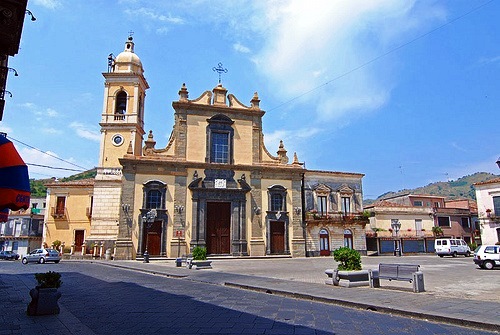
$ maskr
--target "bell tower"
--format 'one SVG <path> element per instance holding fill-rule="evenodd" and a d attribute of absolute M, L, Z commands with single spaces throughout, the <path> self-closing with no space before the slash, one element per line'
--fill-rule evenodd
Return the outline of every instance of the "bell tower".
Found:
<path fill-rule="evenodd" d="M 120 166 L 118 159 L 128 153 L 138 156 L 142 155 L 142 142 L 144 133 L 144 109 L 145 93 L 149 86 L 143 74 L 144 71 L 140 59 L 134 52 L 134 44 L 132 36 L 128 36 L 124 50 L 115 59 L 111 54 L 108 58 L 108 72 L 103 73 L 105 80 L 104 99 L 102 115 L 100 124 L 101 128 L 101 140 L 99 162 L 99 167 L 115 168 Z"/>
<path fill-rule="evenodd" d="M 142 156 L 142 144 L 144 132 L 144 107 L 145 93 L 149 86 L 144 76 L 144 71 L 140 59 L 134 52 L 134 44 L 132 36 L 128 36 L 124 50 L 115 59 L 112 54 L 108 58 L 108 72 L 102 73 L 105 79 L 104 100 L 100 125 L 101 129 L 101 137 L 99 159 L 93 193 L 90 235 L 85 237 L 87 245 L 96 245 L 103 249 L 111 248 L 118 244 L 119 227 L 118 222 L 121 208 L 122 168 L 118 160 L 127 154 Z"/>

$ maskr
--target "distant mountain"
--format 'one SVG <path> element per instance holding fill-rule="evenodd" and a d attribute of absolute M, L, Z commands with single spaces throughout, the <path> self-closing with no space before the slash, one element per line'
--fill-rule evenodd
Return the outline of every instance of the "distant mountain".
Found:
<path fill-rule="evenodd" d="M 46 196 L 46 188 L 45 184 L 56 181 L 56 178 L 51 178 L 47 179 L 38 179 L 40 180 L 30 179 L 31 198 L 41 198 Z M 93 169 L 81 173 L 64 178 L 61 178 L 60 181 L 69 181 L 85 179 L 91 178 L 95 178 L 98 169 Z"/>
<path fill-rule="evenodd" d="M 376 199 L 367 199 L 363 200 L 363 205 L 368 205 L 376 201 L 385 199 L 394 196 L 408 193 L 417 194 L 421 194 L 441 196 L 451 199 L 463 199 L 463 198 L 475 200 L 475 190 L 473 184 L 490 180 L 490 179 L 497 178 L 500 176 L 489 173 L 481 172 L 466 176 L 465 176 L 453 181 L 443 182 L 437 182 L 429 184 L 426 186 L 420 187 L 413 189 L 406 189 L 395 192 L 387 192 L 381 195 Z"/>

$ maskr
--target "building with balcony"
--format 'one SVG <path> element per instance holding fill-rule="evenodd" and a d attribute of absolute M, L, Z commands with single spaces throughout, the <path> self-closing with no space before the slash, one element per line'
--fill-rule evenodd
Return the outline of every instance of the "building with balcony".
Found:
<path fill-rule="evenodd" d="M 365 207 L 365 210 L 371 212 L 370 224 L 366 226 L 366 240 L 368 253 L 388 254 L 392 254 L 399 249 L 403 253 L 419 253 L 434 252 L 434 236 L 432 230 L 434 223 L 433 207 L 416 206 L 412 206 L 410 202 L 383 200 Z"/>
<path fill-rule="evenodd" d="M 84 253 L 92 253 L 91 246 L 85 246 L 84 242 L 86 238 L 90 233 L 91 228 L 92 206 L 95 179 L 84 179 L 82 180 L 62 182 L 54 181 L 46 184 L 47 190 L 47 209 L 44 216 L 45 222 L 43 233 L 43 243 L 47 246 L 52 246 L 55 241 L 61 241 L 64 249 L 68 250 L 72 253 L 77 253 L 81 255 L 82 249 L 86 247 L 89 250 L 83 250 Z"/>
<path fill-rule="evenodd" d="M 478 218 L 482 244 L 496 244 L 500 242 L 500 178 L 496 178 L 491 180 L 474 184 L 476 194 L 478 213 Z"/>
<path fill-rule="evenodd" d="M 7 222 L 0 222 L 0 250 L 7 250 L 15 252 L 23 256 L 32 250 L 38 248 L 42 245 L 42 239 L 44 216 L 46 209 L 45 198 L 31 198 L 30 201 L 31 205 L 27 210 L 9 211 Z"/>
<path fill-rule="evenodd" d="M 436 237 L 432 229 L 437 226 L 441 228 L 443 237 L 463 238 L 467 243 L 476 242 L 474 225 L 477 220 L 477 208 L 474 201 L 468 200 L 447 200 L 443 197 L 430 195 L 404 194 L 384 199 L 364 208 L 371 213 L 370 224 L 366 226 L 367 248 L 368 252 L 383 254 L 393 253 L 397 250 L 403 253 L 429 253 L 434 252 L 434 241 Z"/>
<path fill-rule="evenodd" d="M 346 246 L 358 250 L 361 254 L 366 254 L 365 227 L 369 219 L 363 214 L 362 191 L 362 182 L 363 174 L 322 171 L 307 171 L 304 180 L 304 202 L 307 252 L 307 256 L 328 256 L 337 248 Z"/>

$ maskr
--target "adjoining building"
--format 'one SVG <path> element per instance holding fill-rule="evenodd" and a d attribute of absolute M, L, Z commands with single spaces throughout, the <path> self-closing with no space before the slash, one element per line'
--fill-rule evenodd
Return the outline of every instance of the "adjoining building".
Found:
<path fill-rule="evenodd" d="M 476 195 L 478 211 L 478 217 L 480 228 L 481 239 L 483 244 L 496 244 L 500 243 L 500 178 L 496 178 L 491 180 L 474 184 Z"/>
<path fill-rule="evenodd" d="M 477 215 L 477 208 L 474 202 L 469 200 L 446 200 L 442 197 L 432 195 L 402 194 L 382 200 L 365 207 L 365 210 L 371 212 L 370 223 L 366 228 L 366 236 L 368 253 L 388 254 L 403 253 L 434 253 L 434 241 L 436 237 L 435 227 L 440 227 L 442 232 L 439 237 L 463 238 L 468 243 L 477 242 L 474 235 L 474 225 Z"/>
<path fill-rule="evenodd" d="M 46 209 L 46 205 L 45 198 L 30 198 L 30 206 L 27 210 L 9 211 L 7 222 L 0 222 L 0 250 L 5 250 L 12 251 L 21 255 L 25 255 L 32 250 L 40 247 L 42 242 L 43 225 L 44 221 L 44 216 Z"/>
<path fill-rule="evenodd" d="M 46 237 L 56 238 L 79 247 L 76 232 L 84 230 L 84 245 L 98 245 L 102 249 L 111 249 L 116 259 L 140 259 L 146 252 L 153 257 L 176 257 L 187 254 L 196 246 L 206 247 L 209 255 L 253 256 L 286 255 L 292 256 L 319 255 L 325 246 L 331 250 L 344 244 L 365 252 L 363 223 L 354 219 L 362 213 L 362 174 L 306 170 L 295 153 L 290 160 L 282 141 L 273 156 L 264 145 L 262 122 L 265 111 L 260 108 L 260 101 L 257 91 L 252 95 L 248 106 L 242 103 L 219 82 L 212 90 L 206 91 L 194 99 L 190 99 L 187 85 L 181 84 L 178 100 L 173 102 L 174 126 L 166 147 L 157 147 L 153 132 L 149 131 L 147 139 L 143 142 L 146 91 L 149 87 L 141 61 L 135 53 L 133 39 L 129 36 L 122 53 L 110 61 L 108 72 L 102 73 L 105 79 L 104 102 L 101 118 L 101 142 L 97 172 L 93 185 L 87 184 L 80 189 L 77 204 L 69 202 L 78 188 L 67 183 L 53 183 L 48 185 L 50 206 L 56 206 L 66 196 L 67 216 L 50 219 Z M 327 215 L 341 215 L 343 219 L 320 223 L 306 219 L 306 213 L 320 205 Z M 324 243 L 321 237 L 325 230 L 332 242 Z M 92 209 L 86 223 L 84 213 L 88 206 Z M 77 224 L 72 220 L 76 218 L 81 221 Z M 81 214 L 72 214 L 77 209 Z"/>

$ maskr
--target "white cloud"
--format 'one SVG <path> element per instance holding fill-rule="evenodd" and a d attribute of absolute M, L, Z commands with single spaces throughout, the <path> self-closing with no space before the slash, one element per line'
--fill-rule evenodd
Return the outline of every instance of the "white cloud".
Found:
<path fill-rule="evenodd" d="M 63 132 L 61 130 L 53 128 L 48 127 L 46 128 L 42 128 L 41 131 L 46 134 L 63 134 Z"/>
<path fill-rule="evenodd" d="M 91 140 L 96 142 L 100 142 L 101 137 L 99 131 L 93 129 L 91 129 L 95 127 L 91 126 L 87 126 L 83 124 L 77 122 L 73 122 L 68 126 L 72 129 L 76 131 L 76 134 L 80 137 Z"/>
<path fill-rule="evenodd" d="M 495 63 L 499 63 L 500 61 L 500 56 L 495 56 L 497 57 L 492 57 L 486 58 L 488 57 L 483 57 L 478 61 L 479 65 L 486 65 Z"/>
<path fill-rule="evenodd" d="M 57 117 L 60 115 L 55 110 L 51 108 L 47 108 L 46 111 L 45 115 L 52 118 Z"/>
<path fill-rule="evenodd" d="M 238 43 L 233 44 L 233 49 L 238 52 L 245 53 L 249 53 L 252 51 L 247 47 L 245 46 L 238 42 Z"/>
<path fill-rule="evenodd" d="M 61 2 L 58 0 L 30 0 L 30 3 L 50 9 L 55 9 L 61 6 Z"/>
<path fill-rule="evenodd" d="M 444 11 L 437 6 L 417 4 L 413 1 L 384 0 L 376 1 L 324 1 L 314 1 L 314 5 L 303 1 L 273 1 L 257 4 L 263 7 L 253 12 L 266 13 L 263 17 L 267 22 L 257 28 L 263 41 L 259 43 L 263 46 L 252 58 L 261 74 L 269 79 L 270 87 L 274 87 L 277 95 L 297 102 L 317 105 L 317 119 L 322 121 L 336 119 L 349 115 L 365 113 L 380 108 L 390 99 L 390 94 L 396 80 L 391 75 L 395 70 L 392 63 L 385 64 L 383 59 L 376 62 L 376 67 L 371 61 L 403 43 L 408 41 L 407 32 L 421 31 L 432 20 L 442 20 L 445 16 Z"/>
<path fill-rule="evenodd" d="M 160 35 L 165 35 L 169 32 L 169 28 L 164 26 L 165 27 L 161 27 L 156 29 L 156 33 Z"/>
<path fill-rule="evenodd" d="M 183 24 L 185 23 L 183 19 L 179 17 L 175 17 L 170 14 L 166 15 L 162 14 L 158 14 L 158 10 L 142 7 L 135 9 L 126 9 L 124 13 L 135 16 L 141 16 L 147 19 L 174 24 Z"/>

